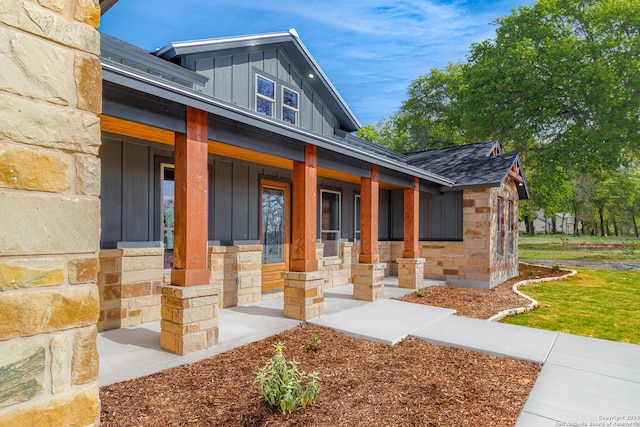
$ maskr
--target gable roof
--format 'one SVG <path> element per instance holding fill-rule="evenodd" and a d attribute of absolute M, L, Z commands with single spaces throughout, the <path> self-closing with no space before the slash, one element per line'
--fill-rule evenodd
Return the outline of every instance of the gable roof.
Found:
<path fill-rule="evenodd" d="M 419 167 L 456 182 L 452 189 L 500 186 L 509 175 L 522 180 L 517 186 L 520 199 L 525 200 L 529 199 L 529 189 L 523 173 L 521 161 L 517 153 L 503 154 L 500 144 L 496 141 L 478 143 L 412 153 L 407 154 L 407 164 Z"/>
<path fill-rule="evenodd" d="M 338 120 L 343 130 L 350 132 L 358 130 L 361 126 L 358 120 L 301 40 L 294 28 L 286 32 L 270 33 L 253 35 L 195 40 L 170 43 L 157 51 L 154 54 L 164 59 L 171 60 L 185 55 L 230 49 L 262 47 L 269 45 L 277 45 L 281 49 L 304 76 L 315 76 L 306 80 L 321 97 Z"/>

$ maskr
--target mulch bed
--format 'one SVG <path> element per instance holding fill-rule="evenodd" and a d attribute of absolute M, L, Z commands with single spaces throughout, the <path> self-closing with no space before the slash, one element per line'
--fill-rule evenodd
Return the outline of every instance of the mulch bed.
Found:
<path fill-rule="evenodd" d="M 457 315 L 481 319 L 487 319 L 504 310 L 526 306 L 530 301 L 520 296 L 512 291 L 513 284 L 523 280 L 537 279 L 543 277 L 558 277 L 568 274 L 568 270 L 561 270 L 521 263 L 519 267 L 519 275 L 498 285 L 491 289 L 476 289 L 462 288 L 450 285 L 426 288 L 424 289 L 425 296 L 419 297 L 415 292 L 396 298 L 398 300 L 455 309 Z"/>
<path fill-rule="evenodd" d="M 331 330 L 307 324 L 254 343 L 249 344 L 200 362 L 167 370 L 150 376 L 102 387 L 100 393 L 102 407 L 101 426 L 335 426 L 508 426 L 514 424 L 540 371 L 539 364 L 435 345 L 411 338 L 392 346 L 351 338 Z M 300 369 L 319 372 L 321 389 L 317 404 L 286 416 L 263 402 L 254 383 L 256 373 L 274 354 L 273 344 L 279 342 L 285 345 L 284 353 L 288 360 L 298 360 Z M 421 298 L 411 294 L 401 300 L 453 308 L 461 315 L 486 319 L 502 310 L 525 305 L 529 302 L 511 291 L 512 284 L 520 280 L 544 277 L 556 277 L 568 273 L 547 268 L 520 264 L 520 276 L 489 290 L 466 289 L 447 286 L 427 289 L 427 296 Z M 322 339 L 319 351 L 304 352 L 299 348 L 309 341 L 314 333 Z"/>
<path fill-rule="evenodd" d="M 149 376 L 104 387 L 99 391 L 102 404 L 101 426 L 381 426 L 386 425 L 413 426 L 506 426 L 514 424 L 540 371 L 540 366 L 532 363 L 429 344 L 416 339 L 408 339 L 391 347 L 386 345 L 352 338 L 325 328 L 304 324 L 294 329 L 191 365 L 174 368 Z M 299 361 L 299 369 L 319 372 L 321 388 L 317 403 L 287 416 L 263 403 L 254 384 L 255 374 L 274 354 L 273 343 L 283 342 L 286 359 Z M 322 344 L 318 351 L 303 352 L 299 347 L 309 340 L 312 334 L 318 334 Z"/>

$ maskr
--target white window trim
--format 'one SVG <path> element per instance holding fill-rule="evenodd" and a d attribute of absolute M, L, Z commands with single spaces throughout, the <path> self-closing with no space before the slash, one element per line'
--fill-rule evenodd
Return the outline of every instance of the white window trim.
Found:
<path fill-rule="evenodd" d="M 275 81 L 268 78 L 262 75 L 256 73 L 255 82 L 255 91 L 256 101 L 254 106 L 256 111 L 258 107 L 257 102 L 258 98 L 265 100 L 273 104 L 272 112 L 274 114 L 268 117 L 274 117 L 277 107 L 276 95 L 277 91 L 277 85 Z M 263 95 L 258 92 L 258 79 L 261 78 L 270 82 L 274 85 L 274 98 L 270 98 L 267 96 Z"/>
<path fill-rule="evenodd" d="M 300 93 L 297 91 L 283 85 L 282 84 L 281 91 L 282 109 L 282 113 L 284 113 L 284 109 L 288 109 L 296 113 L 296 119 L 294 125 L 298 126 L 300 113 L 299 109 L 300 103 Z M 284 103 L 284 91 L 286 90 L 296 94 L 298 101 L 298 108 L 294 108 Z M 282 119 L 284 122 L 284 114 L 282 114 Z M 290 122 L 285 122 L 288 123 Z"/>
<path fill-rule="evenodd" d="M 357 226 L 359 218 L 358 217 L 358 209 L 356 209 L 357 205 L 358 205 L 358 201 L 360 201 L 360 212 L 361 210 L 361 195 L 359 194 L 355 194 L 354 197 L 354 241 L 359 243 L 361 234 L 361 229 Z"/>
<path fill-rule="evenodd" d="M 320 237 L 324 233 L 337 233 L 336 240 L 338 247 L 336 248 L 337 252 L 336 256 L 328 257 L 331 258 L 339 257 L 340 249 L 339 243 L 341 239 L 342 215 L 342 194 L 340 191 L 321 189 L 320 192 L 320 208 L 322 211 L 322 206 L 323 194 L 325 193 L 338 194 L 338 229 L 334 229 L 328 230 L 323 228 L 322 219 L 322 212 L 320 212 Z"/>

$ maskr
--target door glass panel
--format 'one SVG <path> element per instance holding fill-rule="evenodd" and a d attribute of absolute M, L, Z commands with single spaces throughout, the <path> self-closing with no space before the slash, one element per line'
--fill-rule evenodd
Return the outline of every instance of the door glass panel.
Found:
<path fill-rule="evenodd" d="M 263 264 L 284 263 L 285 259 L 285 191 L 282 189 L 263 187 L 262 194 L 262 232 L 263 254 Z"/>
<path fill-rule="evenodd" d="M 169 165 L 163 164 L 161 168 L 162 170 L 162 198 L 161 221 L 161 236 L 165 250 L 164 268 L 171 268 L 173 264 L 174 234 L 174 204 L 175 200 L 174 183 L 174 170 L 173 165 Z"/>

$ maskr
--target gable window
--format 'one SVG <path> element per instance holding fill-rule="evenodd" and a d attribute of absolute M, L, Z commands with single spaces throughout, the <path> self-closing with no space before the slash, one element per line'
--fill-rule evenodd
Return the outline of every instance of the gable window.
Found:
<path fill-rule="evenodd" d="M 516 235 L 515 216 L 514 205 L 513 201 L 509 200 L 508 203 L 508 221 L 507 225 L 508 233 L 507 239 L 508 241 L 508 254 L 511 255 L 514 253 Z"/>
<path fill-rule="evenodd" d="M 298 106 L 298 93 L 294 91 L 287 88 L 283 87 L 282 92 L 282 120 L 291 124 L 296 125 L 298 124 L 298 115 L 299 111 Z"/>
<path fill-rule="evenodd" d="M 334 257 L 339 256 L 340 233 L 341 225 L 340 220 L 341 216 L 340 209 L 340 193 L 335 191 L 321 190 L 321 240 L 324 245 L 324 257 Z"/>
<path fill-rule="evenodd" d="M 498 198 L 496 204 L 496 213 L 497 219 L 496 234 L 497 256 L 503 256 L 504 250 L 504 235 L 503 212 L 502 213 L 503 205 L 502 198 Z"/>
<path fill-rule="evenodd" d="M 275 109 L 275 82 L 258 75 L 257 74 L 256 89 L 256 111 L 267 115 L 273 117 Z"/>

